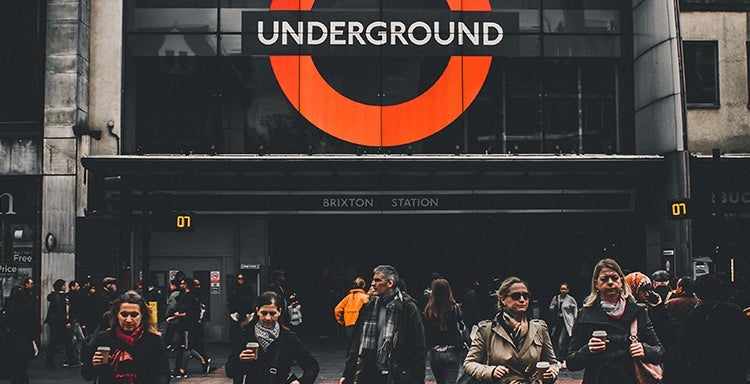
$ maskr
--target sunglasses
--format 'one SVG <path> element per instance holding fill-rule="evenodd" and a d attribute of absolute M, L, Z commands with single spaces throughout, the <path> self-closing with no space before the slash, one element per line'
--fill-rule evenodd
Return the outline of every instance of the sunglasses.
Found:
<path fill-rule="evenodd" d="M 618 282 L 620 280 L 620 276 L 618 275 L 612 275 L 608 276 L 601 276 L 598 280 L 603 283 L 605 283 L 609 281 L 610 280 L 614 282 Z"/>
<path fill-rule="evenodd" d="M 528 300 L 530 297 L 530 293 L 528 292 L 515 292 L 505 296 L 508 297 L 509 297 L 515 301 L 519 301 L 522 297 L 526 300 Z"/>

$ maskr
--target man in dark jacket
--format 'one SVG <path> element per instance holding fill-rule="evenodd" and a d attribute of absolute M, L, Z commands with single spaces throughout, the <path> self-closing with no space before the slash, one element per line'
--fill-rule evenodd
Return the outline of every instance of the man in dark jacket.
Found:
<path fill-rule="evenodd" d="M 66 282 L 62 279 L 58 279 L 53 284 L 53 291 L 47 295 L 47 300 L 49 303 L 47 314 L 45 321 L 50 332 L 50 339 L 48 345 L 46 356 L 46 364 L 47 368 L 55 368 L 54 359 L 55 352 L 58 347 L 63 347 L 65 352 L 65 362 L 68 363 L 72 360 L 72 345 L 68 331 L 71 327 L 68 311 L 68 300 L 66 296 Z"/>
<path fill-rule="evenodd" d="M 85 316 L 85 299 L 80 284 L 74 280 L 68 284 L 69 290 L 68 296 L 69 308 L 69 319 L 71 326 L 68 330 L 69 334 L 68 337 L 73 343 L 71 360 L 67 362 L 64 366 L 81 366 L 80 357 L 80 352 L 82 347 L 85 342 L 85 337 L 83 331 L 83 327 L 82 320 Z"/>
<path fill-rule="evenodd" d="M 686 316 L 681 335 L 671 362 L 665 368 L 665 382 L 682 384 L 723 383 L 744 384 L 747 366 L 747 357 L 750 353 L 747 342 L 750 337 L 747 319 L 742 310 L 735 304 L 721 300 L 721 280 L 714 275 L 702 275 L 695 280 L 695 291 L 700 301 L 698 305 Z"/>
<path fill-rule="evenodd" d="M 376 296 L 360 309 L 352 342 L 348 351 L 344 371 L 339 384 L 423 384 L 425 377 L 425 363 L 426 355 L 425 336 L 420 312 L 415 301 L 397 288 L 398 272 L 391 265 L 380 265 L 374 269 L 371 289 Z"/>

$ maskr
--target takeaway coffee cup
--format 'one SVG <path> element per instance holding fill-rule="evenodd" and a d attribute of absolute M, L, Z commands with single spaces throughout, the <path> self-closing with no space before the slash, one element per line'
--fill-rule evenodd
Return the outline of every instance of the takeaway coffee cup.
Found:
<path fill-rule="evenodd" d="M 606 342 L 607 338 L 607 332 L 603 330 L 596 330 L 592 332 L 592 337 L 597 338 L 601 340 Z"/>
<path fill-rule="evenodd" d="M 110 353 L 110 347 L 106 346 L 98 346 L 97 351 L 101 353 L 103 357 L 103 364 L 107 364 L 109 363 Z"/>
<path fill-rule="evenodd" d="M 540 379 L 542 379 L 544 373 L 548 370 L 550 366 L 549 362 L 541 361 L 536 363 L 537 377 Z"/>
<path fill-rule="evenodd" d="M 246 344 L 246 348 L 252 350 L 257 360 L 259 348 L 259 343 L 255 342 L 249 342 Z"/>

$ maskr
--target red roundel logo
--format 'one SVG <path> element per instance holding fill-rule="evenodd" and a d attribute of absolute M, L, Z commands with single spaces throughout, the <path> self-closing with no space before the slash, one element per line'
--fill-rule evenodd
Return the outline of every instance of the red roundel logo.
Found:
<path fill-rule="evenodd" d="M 398 104 L 385 106 L 366 104 L 348 98 L 330 86 L 317 69 L 311 56 L 307 55 L 291 56 L 270 56 L 271 66 L 282 90 L 295 109 L 310 122 L 327 133 L 345 141 L 365 146 L 396 146 L 415 142 L 430 136 L 446 127 L 461 115 L 473 101 L 481 89 L 488 74 L 492 60 L 492 56 L 451 56 L 443 73 L 429 89 L 412 99 Z M 315 0 L 272 0 L 270 9 L 276 11 L 311 11 Z M 489 0 L 446 0 L 451 11 L 491 11 Z"/>

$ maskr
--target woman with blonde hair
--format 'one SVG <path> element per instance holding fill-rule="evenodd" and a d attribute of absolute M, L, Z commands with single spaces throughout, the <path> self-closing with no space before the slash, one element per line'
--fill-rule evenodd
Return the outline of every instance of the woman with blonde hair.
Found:
<path fill-rule="evenodd" d="M 526 282 L 517 277 L 510 277 L 504 280 L 497 292 L 499 312 L 492 321 L 482 321 L 464 362 L 465 372 L 481 382 L 509 384 L 551 383 L 558 377 L 559 365 L 555 355 L 546 323 L 541 320 L 529 319 L 527 312 L 530 301 L 530 292 Z M 545 364 L 537 370 L 537 363 Z"/>
<path fill-rule="evenodd" d="M 83 379 L 90 381 L 96 379 L 98 383 L 139 384 L 157 384 L 168 383 L 170 379 L 169 373 L 170 367 L 165 348 L 145 300 L 135 291 L 131 290 L 120 296 L 112 305 L 111 310 L 110 328 L 95 335 L 90 344 L 86 346 L 82 354 L 84 364 L 81 369 Z M 100 347 L 106 347 L 109 352 L 103 352 Z"/>
<path fill-rule="evenodd" d="M 663 354 L 662 346 L 654 330 L 648 315 L 644 308 L 638 306 L 632 295 L 621 268 L 615 260 L 607 258 L 599 261 L 594 268 L 591 285 L 591 294 L 585 299 L 575 323 L 566 361 L 568 370 L 574 371 L 585 369 L 583 383 L 630 384 L 636 383 L 634 367 L 634 359 L 640 359 L 647 363 L 659 364 Z M 637 337 L 631 340 L 630 327 L 637 320 Z M 601 335 L 593 336 L 594 331 L 605 331 Z"/>

